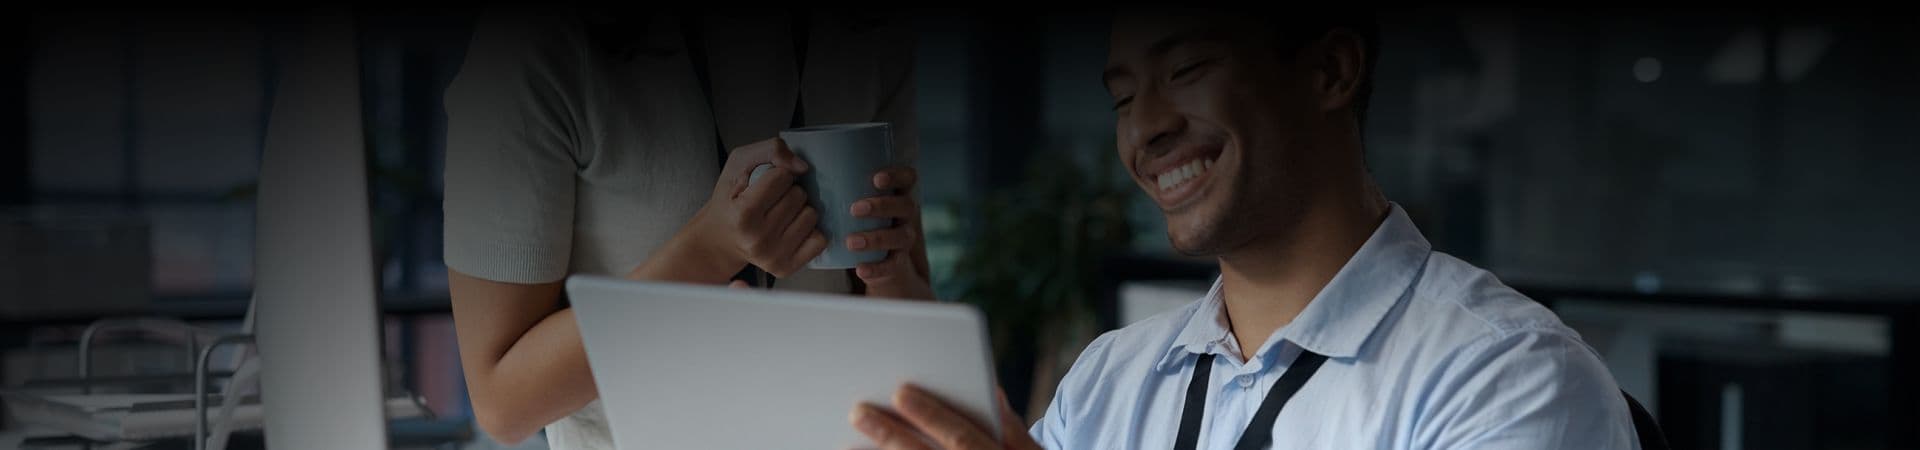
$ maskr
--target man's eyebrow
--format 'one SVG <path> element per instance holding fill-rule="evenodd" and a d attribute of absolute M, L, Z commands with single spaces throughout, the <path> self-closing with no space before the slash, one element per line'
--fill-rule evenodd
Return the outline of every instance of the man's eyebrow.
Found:
<path fill-rule="evenodd" d="M 1157 58 L 1180 46 L 1197 42 L 1207 42 L 1223 40 L 1227 37 L 1221 32 L 1215 29 L 1190 29 L 1170 34 L 1161 38 L 1148 45 L 1146 55 L 1150 58 Z M 1104 85 L 1109 85 L 1116 77 L 1132 74 L 1122 65 L 1111 65 L 1104 70 L 1101 78 Z"/>
<path fill-rule="evenodd" d="M 1152 57 L 1159 57 L 1182 45 L 1198 42 L 1208 42 L 1225 40 L 1226 36 L 1224 32 L 1214 28 L 1200 28 L 1180 31 L 1166 36 L 1154 42 L 1147 47 L 1147 56 Z"/>
<path fill-rule="evenodd" d="M 1111 85 L 1116 78 L 1132 74 L 1125 66 L 1119 65 L 1113 65 L 1106 68 L 1102 73 L 1101 80 L 1103 86 L 1108 87 L 1108 90 L 1111 91 Z"/>

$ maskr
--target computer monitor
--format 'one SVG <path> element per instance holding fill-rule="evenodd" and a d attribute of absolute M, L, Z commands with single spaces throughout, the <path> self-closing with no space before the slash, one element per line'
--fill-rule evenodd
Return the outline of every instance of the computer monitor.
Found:
<path fill-rule="evenodd" d="M 255 252 L 256 342 L 261 363 L 261 391 L 266 441 L 275 450 L 387 448 L 380 354 L 381 342 L 361 116 L 358 54 L 352 15 L 338 11 L 298 16 L 279 69 L 279 82 L 270 115 L 259 177 Z"/>

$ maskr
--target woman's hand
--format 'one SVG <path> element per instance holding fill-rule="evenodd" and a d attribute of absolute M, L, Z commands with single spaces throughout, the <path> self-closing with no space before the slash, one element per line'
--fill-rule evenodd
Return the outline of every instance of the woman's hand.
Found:
<path fill-rule="evenodd" d="M 733 271 L 745 264 L 752 264 L 778 277 L 785 277 L 804 267 L 807 262 L 822 252 L 828 243 L 826 237 L 816 229 L 820 213 L 808 205 L 806 190 L 795 184 L 795 178 L 811 169 L 806 162 L 790 151 L 779 138 L 771 138 L 731 150 L 710 198 L 687 227 L 699 247 L 726 258 Z M 763 163 L 773 165 L 759 180 L 749 183 L 752 171 Z"/>
<path fill-rule="evenodd" d="M 866 292 L 868 296 L 930 300 L 934 298 L 926 265 L 924 260 L 920 208 L 914 194 L 917 183 L 917 171 L 911 167 L 897 166 L 886 168 L 872 176 L 873 187 L 893 194 L 863 199 L 852 204 L 849 213 L 856 217 L 892 218 L 894 225 L 890 228 L 850 234 L 845 242 L 837 243 L 851 250 L 885 250 L 889 253 L 884 260 L 873 263 L 863 263 L 856 266 L 855 273 L 867 286 Z"/>

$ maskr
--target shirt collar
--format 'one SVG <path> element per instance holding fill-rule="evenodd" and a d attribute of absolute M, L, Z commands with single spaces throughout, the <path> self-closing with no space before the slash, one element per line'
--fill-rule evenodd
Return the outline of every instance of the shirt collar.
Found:
<path fill-rule="evenodd" d="M 1281 340 L 1332 358 L 1356 357 L 1362 346 L 1391 310 L 1413 286 L 1431 253 L 1431 247 L 1398 204 L 1390 204 L 1389 215 L 1362 246 L 1292 322 L 1279 330 L 1253 354 L 1264 355 Z M 1220 279 L 1215 282 L 1173 341 L 1158 366 L 1164 369 L 1177 366 L 1189 354 L 1215 353 L 1232 345 L 1229 326 L 1225 319 Z"/>
<path fill-rule="evenodd" d="M 1221 281 L 1217 276 L 1207 294 L 1201 298 L 1196 309 L 1182 327 L 1158 365 L 1163 370 L 1168 370 L 1181 362 L 1187 354 L 1202 354 L 1213 353 L 1211 346 L 1225 346 L 1232 345 L 1230 330 L 1224 315 L 1224 305 L 1221 295 Z"/>

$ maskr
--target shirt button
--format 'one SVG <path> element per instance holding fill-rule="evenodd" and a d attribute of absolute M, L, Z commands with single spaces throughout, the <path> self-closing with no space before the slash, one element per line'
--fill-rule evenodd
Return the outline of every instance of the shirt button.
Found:
<path fill-rule="evenodd" d="M 1238 384 L 1243 388 L 1250 387 L 1253 383 L 1253 378 L 1248 375 L 1241 375 L 1237 377 Z"/>

